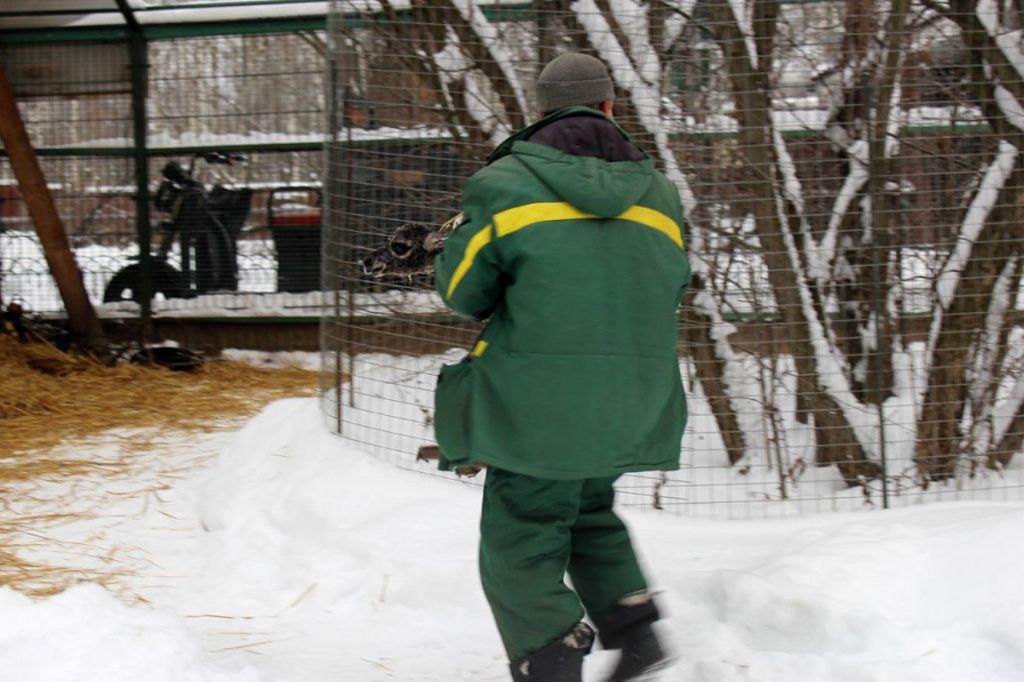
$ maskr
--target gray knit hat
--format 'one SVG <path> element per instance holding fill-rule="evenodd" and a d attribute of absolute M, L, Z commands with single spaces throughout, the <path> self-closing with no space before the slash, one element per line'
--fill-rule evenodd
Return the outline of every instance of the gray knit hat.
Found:
<path fill-rule="evenodd" d="M 585 54 L 569 52 L 558 56 L 546 65 L 539 75 L 536 85 L 537 106 L 543 114 L 573 105 L 591 105 L 614 99 L 614 88 L 607 69 L 603 62 L 596 58 Z"/>

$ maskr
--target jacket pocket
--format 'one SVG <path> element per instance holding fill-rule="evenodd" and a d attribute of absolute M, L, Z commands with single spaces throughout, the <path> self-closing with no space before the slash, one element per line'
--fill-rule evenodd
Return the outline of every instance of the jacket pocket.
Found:
<path fill-rule="evenodd" d="M 470 460 L 470 436 L 473 366 L 473 362 L 464 362 L 458 364 L 442 366 L 435 393 L 435 415 L 434 419 L 435 435 L 441 454 L 441 468 L 449 468 L 446 464 L 460 464 Z"/>

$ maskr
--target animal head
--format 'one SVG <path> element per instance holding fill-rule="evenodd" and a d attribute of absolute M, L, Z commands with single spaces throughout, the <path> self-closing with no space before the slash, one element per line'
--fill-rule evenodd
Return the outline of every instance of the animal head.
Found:
<path fill-rule="evenodd" d="M 461 213 L 438 228 L 419 223 L 407 223 L 398 228 L 383 247 L 373 252 L 362 260 L 362 266 L 365 274 L 378 278 L 388 275 L 397 276 L 410 276 L 420 274 L 432 274 L 434 269 L 434 257 L 441 251 L 448 236 L 462 220 Z"/>

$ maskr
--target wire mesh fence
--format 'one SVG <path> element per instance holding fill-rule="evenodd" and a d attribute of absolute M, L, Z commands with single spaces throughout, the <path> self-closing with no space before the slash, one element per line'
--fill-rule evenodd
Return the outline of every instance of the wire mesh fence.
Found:
<path fill-rule="evenodd" d="M 538 117 L 532 86 L 542 66 L 565 50 L 588 52 L 607 63 L 616 87 L 615 118 L 678 188 L 686 216 L 686 248 L 695 278 L 679 313 L 680 359 L 690 411 L 679 472 L 630 475 L 619 481 L 623 501 L 703 515 L 772 516 L 815 510 L 878 508 L 936 500 L 1022 498 L 1021 448 L 1024 437 L 1024 357 L 1021 280 L 1024 113 L 1024 51 L 1021 3 L 887 0 L 772 2 L 596 0 L 493 3 L 431 0 L 357 4 L 334 0 L 329 24 L 325 279 L 332 309 L 321 326 L 327 408 L 338 431 L 406 467 L 434 470 L 412 460 L 419 446 L 432 443 L 433 390 L 439 365 L 459 361 L 483 327 L 447 312 L 427 277 L 369 277 L 360 262 L 403 225 L 420 224 L 430 232 L 459 210 L 459 189 L 498 142 Z"/>
<path fill-rule="evenodd" d="M 13 87 L 20 111 L 84 277 L 87 290 L 102 317 L 137 317 L 148 282 L 156 315 L 184 317 L 305 315 L 315 322 L 320 314 L 320 232 L 324 126 L 325 10 L 309 14 L 310 3 L 234 3 L 229 7 L 213 7 L 208 3 L 166 2 L 132 5 L 145 50 L 139 55 L 130 51 L 132 32 L 117 9 L 36 11 L 6 7 L 0 11 L 0 58 Z M 9 163 L 0 163 L 0 297 L 34 312 L 59 314 L 63 307 Z M 144 174 L 135 163 L 138 150 L 146 157 Z M 141 84 L 130 76 L 140 65 L 145 76 Z M 140 140 L 135 128 L 140 118 L 145 134 Z M 143 106 L 132 104 L 141 91 Z"/>

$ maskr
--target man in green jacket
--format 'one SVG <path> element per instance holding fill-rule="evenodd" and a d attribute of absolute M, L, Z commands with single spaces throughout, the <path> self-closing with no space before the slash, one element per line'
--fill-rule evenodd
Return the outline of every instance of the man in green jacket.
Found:
<path fill-rule="evenodd" d="M 639 679 L 664 666 L 666 658 L 650 624 L 659 617 L 626 529 L 613 510 L 614 481 L 625 472 L 677 470 L 686 411 L 677 355 L 677 310 L 691 278 L 684 247 L 682 210 L 676 188 L 612 120 L 613 86 L 603 62 L 584 54 L 566 53 L 546 65 L 537 82 L 537 101 L 545 117 L 501 143 L 463 189 L 464 221 L 449 238 L 435 265 L 438 291 L 450 307 L 466 317 L 489 321 L 466 362 L 443 367 L 436 394 L 436 436 L 446 466 L 487 465 L 481 524 L 480 567 L 482 582 L 517 681 L 580 682 L 583 659 L 595 637 L 582 618 L 587 612 L 605 648 L 623 650 L 609 682 Z M 573 589 L 563 582 L 568 571 Z"/>

